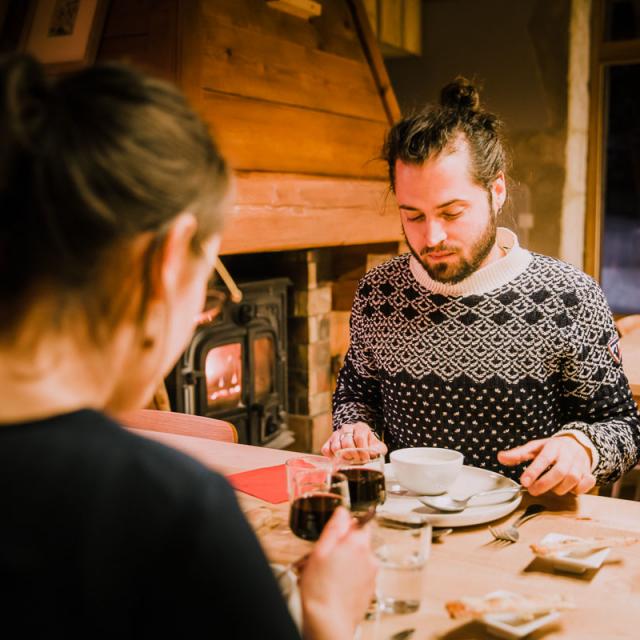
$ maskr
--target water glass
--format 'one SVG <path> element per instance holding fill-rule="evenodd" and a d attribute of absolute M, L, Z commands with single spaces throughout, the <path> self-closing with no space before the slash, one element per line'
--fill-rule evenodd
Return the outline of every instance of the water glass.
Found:
<path fill-rule="evenodd" d="M 432 528 L 429 522 L 417 514 L 385 514 L 377 513 L 372 522 L 372 540 L 374 552 L 380 563 L 376 586 L 376 595 L 379 612 L 392 614 L 413 613 L 419 609 L 423 593 L 423 585 L 425 577 L 425 568 L 431 549 Z"/>

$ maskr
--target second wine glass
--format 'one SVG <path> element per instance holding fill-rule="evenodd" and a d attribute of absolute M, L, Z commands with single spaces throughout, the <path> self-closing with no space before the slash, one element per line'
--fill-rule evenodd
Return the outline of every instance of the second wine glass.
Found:
<path fill-rule="evenodd" d="M 386 495 L 384 468 L 384 456 L 378 451 L 372 448 L 346 448 L 336 451 L 333 460 L 335 470 L 345 475 L 347 479 L 352 512 L 356 518 L 369 517 L 379 504 L 385 503 Z"/>

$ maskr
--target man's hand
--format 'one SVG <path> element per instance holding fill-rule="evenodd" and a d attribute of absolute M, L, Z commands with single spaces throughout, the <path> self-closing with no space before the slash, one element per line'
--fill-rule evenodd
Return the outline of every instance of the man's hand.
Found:
<path fill-rule="evenodd" d="M 534 496 L 551 491 L 556 494 L 563 495 L 569 492 L 577 494 L 587 493 L 595 484 L 595 479 L 591 472 L 591 459 L 590 452 L 569 434 L 568 435 L 531 441 L 521 446 L 498 453 L 498 462 L 508 466 L 513 466 L 526 461 L 533 460 L 520 477 L 521 484 Z"/>
<path fill-rule="evenodd" d="M 334 431 L 330 438 L 326 441 L 321 450 L 322 454 L 328 457 L 332 457 L 336 451 L 345 448 L 372 448 L 384 455 L 387 451 L 387 447 L 378 439 L 376 435 L 366 423 L 359 422 L 350 424 L 343 424 L 338 430 Z"/>

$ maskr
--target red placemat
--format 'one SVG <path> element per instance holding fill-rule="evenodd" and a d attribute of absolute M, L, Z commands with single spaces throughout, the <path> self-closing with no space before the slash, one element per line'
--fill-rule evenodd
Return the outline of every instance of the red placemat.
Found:
<path fill-rule="evenodd" d="M 274 504 L 285 502 L 288 500 L 286 473 L 285 464 L 255 469 L 230 475 L 227 478 L 235 489 Z"/>

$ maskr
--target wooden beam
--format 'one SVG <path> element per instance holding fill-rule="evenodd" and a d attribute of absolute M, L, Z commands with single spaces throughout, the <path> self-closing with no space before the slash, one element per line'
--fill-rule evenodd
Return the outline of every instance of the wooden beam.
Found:
<path fill-rule="evenodd" d="M 364 50 L 386 111 L 388 123 L 391 125 L 400 119 L 401 113 L 395 94 L 392 87 L 376 37 L 371 27 L 366 10 L 362 0 L 347 0 Z"/>
<path fill-rule="evenodd" d="M 388 242 L 397 242 L 402 236 L 399 216 L 393 195 L 388 192 L 386 181 L 315 177 L 291 174 L 241 172 L 236 175 L 236 203 L 223 235 L 221 254 L 229 254 Z"/>
<path fill-rule="evenodd" d="M 307 19 L 320 16 L 322 12 L 322 5 L 318 2 L 314 0 L 266 0 L 269 7 L 292 15 L 303 19 Z"/>
<path fill-rule="evenodd" d="M 212 125 L 214 134 L 223 153 L 236 170 L 311 174 L 386 179 L 387 169 L 380 155 L 386 129 L 386 123 L 318 111 L 222 93 L 205 91 L 201 107 L 205 118 Z"/>
<path fill-rule="evenodd" d="M 205 12 L 202 19 L 207 36 L 200 52 L 202 68 L 202 85 L 204 89 L 324 112 L 353 116 L 386 124 L 387 117 L 368 63 L 359 42 L 354 43 L 350 57 L 301 38 L 284 37 L 274 29 L 257 30 L 254 25 L 227 20 L 223 13 Z"/>

